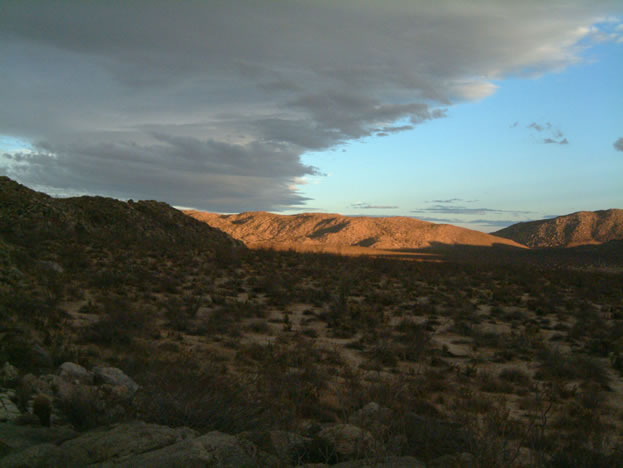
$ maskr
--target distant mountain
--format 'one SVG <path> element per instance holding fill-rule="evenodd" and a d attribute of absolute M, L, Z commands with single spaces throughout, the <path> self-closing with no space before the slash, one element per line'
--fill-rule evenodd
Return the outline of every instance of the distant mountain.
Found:
<path fill-rule="evenodd" d="M 32 190 L 6 177 L 0 177 L 0 243 L 10 244 L 31 249 L 43 243 L 54 243 L 67 245 L 74 243 L 96 247 L 131 249 L 184 249 L 199 248 L 211 250 L 220 246 L 242 245 L 226 234 L 192 219 L 165 203 L 153 201 L 124 202 L 109 198 L 88 196 L 59 199 Z"/>
<path fill-rule="evenodd" d="M 571 247 L 590 244 L 600 244 L 611 241 L 623 239 L 623 209 L 611 209 L 592 212 L 582 211 L 550 219 L 518 223 L 491 234 L 501 237 L 506 238 L 531 247 Z"/>
<path fill-rule="evenodd" d="M 480 232 L 445 224 L 436 224 L 407 217 L 349 217 L 336 214 L 308 213 L 293 215 L 280 215 L 263 212 L 249 212 L 233 215 L 224 215 L 191 210 L 187 210 L 185 213 L 227 233 L 236 239 L 243 241 L 248 247 L 265 246 L 300 248 L 304 249 L 315 246 L 326 247 L 368 247 L 376 249 L 411 249 L 428 247 L 441 244 L 450 245 L 490 246 L 497 244 L 522 248 L 526 247 L 513 241 Z"/>

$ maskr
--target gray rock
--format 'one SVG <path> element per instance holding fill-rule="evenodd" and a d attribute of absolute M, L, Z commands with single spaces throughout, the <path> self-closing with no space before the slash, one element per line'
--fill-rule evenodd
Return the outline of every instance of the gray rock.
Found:
<path fill-rule="evenodd" d="M 127 459 L 145 452 L 157 450 L 184 440 L 193 438 L 198 435 L 194 430 L 187 428 L 172 428 L 154 424 L 150 424 L 140 421 L 130 422 L 131 423 L 117 424 L 104 428 L 99 428 L 83 434 L 62 444 L 60 448 L 73 454 L 77 459 L 86 460 L 85 464 L 122 462 Z"/>
<path fill-rule="evenodd" d="M 13 420 L 13 424 L 21 425 L 25 425 L 38 426 L 41 424 L 39 417 L 31 413 L 23 413 Z"/>
<path fill-rule="evenodd" d="M 185 440 L 161 449 L 142 454 L 128 459 L 118 466 L 133 468 L 149 467 L 154 468 L 166 468 L 174 466 L 195 467 L 216 467 L 220 468 L 233 467 L 279 466 L 278 460 L 267 458 L 260 453 L 257 448 L 249 441 L 219 432 L 211 432 L 194 439 Z"/>
<path fill-rule="evenodd" d="M 64 362 L 59 368 L 58 373 L 60 377 L 68 381 L 73 383 L 77 383 L 87 385 L 92 385 L 94 380 L 93 373 L 89 372 L 83 367 L 79 365 L 72 362 Z"/>
<path fill-rule="evenodd" d="M 45 443 L 32 446 L 19 451 L 10 453 L 6 456 L 0 459 L 0 468 L 21 468 L 25 467 L 34 468 L 60 467 L 69 468 L 85 466 L 86 459 L 81 459 L 77 454 L 70 452 L 50 443 Z"/>
<path fill-rule="evenodd" d="M 115 386 L 123 386 L 129 389 L 132 394 L 138 390 L 139 386 L 129 377 L 122 371 L 120 369 L 112 367 L 95 367 L 93 370 L 96 384 L 107 384 Z"/>
<path fill-rule="evenodd" d="M 52 394 L 52 390 L 51 386 L 48 381 L 45 380 L 45 378 L 40 378 L 30 373 L 23 376 L 20 381 L 20 385 L 22 388 L 22 390 L 32 395 L 35 394 L 43 394 L 50 395 Z"/>
<path fill-rule="evenodd" d="M 63 273 L 64 271 L 63 267 L 58 263 L 53 261 L 41 261 L 37 262 L 45 269 L 56 273 Z"/>
<path fill-rule="evenodd" d="M 0 393 L 0 422 L 12 421 L 19 417 L 21 413 L 19 409 L 15 403 L 11 399 L 9 393 Z"/>
<path fill-rule="evenodd" d="M 374 402 L 370 402 L 362 408 L 351 415 L 349 419 L 350 423 L 364 428 L 384 426 L 388 425 L 391 421 L 392 415 L 390 410 L 381 406 Z"/>
<path fill-rule="evenodd" d="M 327 427 L 318 433 L 318 437 L 332 445 L 335 449 L 336 454 L 342 459 L 359 458 L 363 457 L 374 443 L 374 441 L 370 433 L 358 427 L 351 424 L 336 424 Z"/>
<path fill-rule="evenodd" d="M 0 370 L 0 382 L 3 385 L 10 385 L 14 384 L 17 380 L 19 376 L 19 372 L 17 368 L 16 368 L 8 362 L 5 363 Z"/>
<path fill-rule="evenodd" d="M 66 427 L 41 427 L 21 426 L 9 423 L 0 423 L 0 441 L 12 451 L 21 450 L 31 446 L 46 443 L 58 444 L 71 438 L 76 437 L 77 433 Z"/>
<path fill-rule="evenodd" d="M 371 459 L 351 461 L 340 463 L 332 466 L 335 468 L 426 468 L 427 466 L 425 463 L 413 457 L 406 456 L 404 457 L 390 457 L 382 459 Z"/>

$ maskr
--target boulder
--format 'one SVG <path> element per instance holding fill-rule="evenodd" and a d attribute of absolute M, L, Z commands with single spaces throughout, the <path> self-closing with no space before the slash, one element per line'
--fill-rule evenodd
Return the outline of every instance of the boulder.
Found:
<path fill-rule="evenodd" d="M 92 385 L 94 381 L 94 377 L 92 373 L 88 371 L 83 367 L 79 365 L 72 362 L 65 362 L 59 367 L 58 371 L 58 375 L 65 380 L 74 383 L 88 385 Z"/>
<path fill-rule="evenodd" d="M 29 447 L 17 452 L 12 452 L 0 459 L 0 468 L 21 468 L 25 467 L 34 468 L 59 467 L 69 468 L 85 466 L 87 459 L 81 458 L 76 454 L 62 449 L 56 445 L 49 443 L 44 443 Z"/>
<path fill-rule="evenodd" d="M 335 424 L 325 428 L 318 433 L 318 438 L 325 441 L 333 447 L 338 457 L 344 459 L 362 458 L 375 442 L 370 433 L 352 424 Z"/>
<path fill-rule="evenodd" d="M 52 388 L 49 382 L 43 377 L 38 377 L 30 373 L 23 376 L 20 380 L 19 386 L 19 390 L 22 394 L 22 398 L 26 396 L 30 397 L 36 394 L 41 394 L 52 395 Z"/>
<path fill-rule="evenodd" d="M 99 428 L 85 433 L 62 444 L 61 449 L 73 454 L 76 459 L 85 460 L 87 464 L 106 462 L 121 462 L 134 456 L 147 452 L 157 450 L 184 440 L 194 438 L 197 434 L 194 430 L 187 428 L 172 428 L 154 424 L 149 424 L 141 421 L 129 422 L 131 423 L 117 424 L 103 428 Z"/>
<path fill-rule="evenodd" d="M 382 407 L 374 402 L 370 402 L 362 408 L 351 415 L 349 422 L 354 425 L 365 428 L 377 428 L 386 426 L 390 424 L 392 420 L 392 412 L 387 408 Z"/>
<path fill-rule="evenodd" d="M 19 376 L 19 372 L 17 368 L 16 368 L 8 362 L 5 362 L 0 371 L 0 384 L 7 386 L 7 385 L 11 386 L 17 381 Z"/>
<path fill-rule="evenodd" d="M 66 427 L 54 427 L 48 428 L 40 426 L 35 427 L 29 426 L 22 426 L 9 423 L 0 423 L 0 442 L 9 448 L 10 452 L 21 450 L 39 444 L 50 443 L 56 445 L 77 436 L 76 432 Z"/>
<path fill-rule="evenodd" d="M 19 409 L 16 404 L 12 401 L 11 397 L 15 395 L 8 393 L 0 393 L 0 422 L 12 421 L 19 417 L 21 413 Z"/>
<path fill-rule="evenodd" d="M 138 384 L 119 369 L 114 367 L 95 367 L 93 370 L 95 382 L 97 384 L 108 384 L 114 386 L 122 386 L 127 388 L 133 395 L 139 388 Z"/>
<path fill-rule="evenodd" d="M 166 447 L 129 458 L 119 465 L 120 467 L 137 468 L 147 467 L 154 468 L 167 468 L 173 466 L 196 467 L 236 467 L 279 466 L 279 461 L 274 458 L 261 453 L 251 442 L 241 438 L 215 431 L 193 439 L 188 439 Z"/>

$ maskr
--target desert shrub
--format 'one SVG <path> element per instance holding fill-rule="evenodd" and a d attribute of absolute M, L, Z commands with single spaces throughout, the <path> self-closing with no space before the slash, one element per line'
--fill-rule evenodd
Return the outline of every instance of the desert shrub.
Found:
<path fill-rule="evenodd" d="M 519 385 L 525 386 L 529 384 L 532 378 L 525 372 L 520 369 L 513 367 L 506 367 L 500 371 L 499 376 L 500 379 Z"/>
<path fill-rule="evenodd" d="M 610 468 L 623 466 L 623 449 L 619 448 L 608 454 L 589 449 L 573 444 L 562 449 L 553 454 L 549 460 L 549 466 L 552 468 Z"/>
<path fill-rule="evenodd" d="M 268 324 L 265 320 L 253 320 L 245 325 L 245 330 L 255 333 L 264 334 L 269 334 L 271 330 Z"/>
<path fill-rule="evenodd" d="M 46 396 L 42 395 L 38 395 L 33 402 L 33 414 L 39 418 L 40 423 L 44 426 L 50 426 L 50 422 L 51 410 L 52 409 L 50 400 Z"/>
<path fill-rule="evenodd" d="M 59 406 L 69 422 L 78 430 L 86 430 L 94 428 L 98 425 L 98 409 L 95 392 L 86 387 L 76 386 L 66 398 L 59 401 Z"/>
<path fill-rule="evenodd" d="M 86 331 L 85 337 L 86 341 L 104 345 L 127 345 L 131 343 L 134 337 L 146 332 L 150 329 L 148 312 L 144 309 L 136 308 L 133 304 L 125 300 L 115 299 L 104 302 L 104 314 L 100 319 L 89 327 Z"/>
<path fill-rule="evenodd" d="M 542 378 L 569 380 L 576 379 L 581 379 L 590 382 L 594 382 L 606 386 L 609 381 L 609 377 L 602 364 L 595 359 L 588 356 L 577 354 L 564 354 L 557 350 L 546 349 L 541 350 L 538 356 L 540 363 L 540 367 L 535 376 L 537 378 L 544 379 Z"/>
<path fill-rule="evenodd" d="M 215 365 L 199 369 L 194 361 L 183 360 L 166 363 L 152 363 L 149 370 L 137 376 L 137 380 L 142 386 L 136 398 L 137 411 L 145 421 L 176 427 L 186 426 L 202 431 L 218 430 L 228 433 L 236 433 L 246 430 L 257 430 L 268 426 L 265 409 L 252 394 L 250 387 L 233 375 L 225 374 Z"/>
<path fill-rule="evenodd" d="M 485 372 L 479 373 L 480 386 L 480 390 L 491 393 L 512 393 L 514 388 L 512 384 L 495 377 L 489 373 Z"/>

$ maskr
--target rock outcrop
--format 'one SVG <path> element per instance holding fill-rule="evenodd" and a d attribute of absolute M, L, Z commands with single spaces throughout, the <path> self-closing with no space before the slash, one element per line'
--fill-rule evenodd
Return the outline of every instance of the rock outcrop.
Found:
<path fill-rule="evenodd" d="M 492 234 L 501 237 L 506 238 L 533 248 L 546 247 L 572 247 L 590 244 L 600 244 L 611 241 L 623 239 L 623 209 L 610 209 L 592 212 L 583 211 L 550 219 L 518 223 L 498 231 Z"/>

